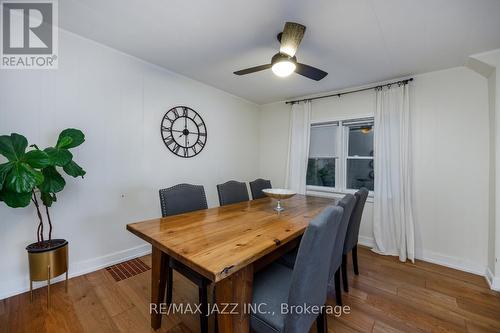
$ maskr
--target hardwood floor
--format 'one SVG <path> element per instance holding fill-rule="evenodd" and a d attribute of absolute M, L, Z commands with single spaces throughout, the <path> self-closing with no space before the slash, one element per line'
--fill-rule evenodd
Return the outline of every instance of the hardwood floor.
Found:
<path fill-rule="evenodd" d="M 474 332 L 500 332 L 500 293 L 490 291 L 483 277 L 419 261 L 415 265 L 401 263 L 395 258 L 376 255 L 363 247 L 358 252 L 360 268 L 360 276 L 355 277 L 350 270 L 349 279 L 350 292 L 343 294 L 344 304 L 350 306 L 352 312 L 337 318 L 329 317 L 329 332 Z M 150 270 L 116 283 L 108 271 L 103 270 L 70 279 L 68 293 L 64 293 L 64 283 L 58 283 L 52 287 L 52 305 L 50 309 L 46 309 L 46 288 L 36 289 L 33 304 L 29 299 L 29 292 L 0 301 L 0 332 L 90 332 L 150 332 L 149 319 Z M 184 333 L 198 331 L 198 315 L 176 315 L 164 316 L 160 332 Z M 198 289 L 187 280 L 174 273 L 174 302 L 197 302 Z M 141 259 L 150 265 L 150 256 Z"/>

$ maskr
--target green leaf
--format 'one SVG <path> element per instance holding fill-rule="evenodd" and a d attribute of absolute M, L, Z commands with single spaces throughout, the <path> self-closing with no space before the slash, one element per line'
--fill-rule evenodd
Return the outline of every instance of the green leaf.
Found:
<path fill-rule="evenodd" d="M 47 153 L 50 159 L 52 165 L 61 166 L 61 167 L 67 164 L 72 160 L 73 156 L 69 150 L 61 148 L 57 148 L 49 147 L 44 150 L 45 153 Z"/>
<path fill-rule="evenodd" d="M 76 178 L 77 177 L 81 176 L 83 179 L 83 177 L 86 173 L 76 162 L 72 161 L 71 161 L 63 167 L 63 170 L 69 175 Z"/>
<path fill-rule="evenodd" d="M 56 148 L 65 148 L 71 144 L 73 140 L 71 137 L 67 136 L 63 137 L 59 137 L 58 141 L 56 145 Z"/>
<path fill-rule="evenodd" d="M 14 162 L 6 162 L 8 163 L 1 164 L 0 167 L 0 191 L 3 188 L 5 179 L 6 179 L 7 175 L 11 170 L 14 164 Z"/>
<path fill-rule="evenodd" d="M 23 156 L 28 145 L 28 142 L 26 138 L 22 135 L 16 133 L 12 133 L 11 136 L 13 146 L 16 153 L 18 157 L 19 158 Z"/>
<path fill-rule="evenodd" d="M 41 172 L 34 169 L 28 164 L 23 162 L 16 162 L 11 169 L 7 175 L 5 181 L 5 188 L 10 191 L 20 193 L 28 193 L 32 191 L 35 186 L 40 184 L 44 181 L 44 177 Z"/>
<path fill-rule="evenodd" d="M 12 132 L 11 136 L 5 135 L 0 136 L 0 154 L 6 157 L 10 161 L 15 161 L 19 159 L 24 156 L 26 149 L 28 145 L 27 139 L 23 136 Z"/>
<path fill-rule="evenodd" d="M 68 149 L 76 147 L 80 145 L 85 141 L 85 138 L 84 133 L 77 129 L 70 128 L 62 131 L 59 136 L 56 146 L 56 148 L 63 148 Z"/>
<path fill-rule="evenodd" d="M 57 202 L 55 194 L 51 193 L 43 192 L 41 192 L 41 199 L 44 205 L 48 207 L 51 207 L 53 202 Z"/>
<path fill-rule="evenodd" d="M 46 152 L 39 150 L 32 150 L 28 152 L 27 152 L 23 158 L 23 161 L 27 163 L 32 167 L 35 168 L 42 169 L 50 165 L 51 161 L 48 154 Z"/>
<path fill-rule="evenodd" d="M 4 190 L 0 191 L 0 201 L 4 201 L 9 207 L 16 208 L 25 207 L 29 205 L 31 201 L 31 192 L 25 193 L 18 193 L 10 191 L 4 189 Z"/>
<path fill-rule="evenodd" d="M 54 166 L 49 166 L 42 170 L 44 178 L 43 183 L 39 187 L 41 192 L 51 193 L 55 193 L 59 192 L 64 188 L 66 183 L 63 177 L 59 173 Z"/>

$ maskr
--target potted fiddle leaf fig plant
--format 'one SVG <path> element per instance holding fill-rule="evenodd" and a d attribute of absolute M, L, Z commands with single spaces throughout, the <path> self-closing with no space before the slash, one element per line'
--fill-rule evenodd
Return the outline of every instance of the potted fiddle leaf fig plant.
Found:
<path fill-rule="evenodd" d="M 52 239 L 52 223 L 49 209 L 57 199 L 56 195 L 63 190 L 66 184 L 61 171 L 72 177 L 84 177 L 86 172 L 73 160 L 73 156 L 70 150 L 82 144 L 85 140 L 84 134 L 80 130 L 70 128 L 62 131 L 59 136 L 56 145 L 42 150 L 36 145 L 31 145 L 28 152 L 28 140 L 23 136 L 16 133 L 0 136 L 0 154 L 6 158 L 7 162 L 0 164 L 0 201 L 13 208 L 28 207 L 32 202 L 35 207 L 38 220 L 37 232 L 37 241 L 27 246 L 30 270 L 30 290 L 34 281 L 48 280 L 50 285 L 50 279 L 66 272 L 66 281 L 68 264 L 67 255 L 68 242 L 63 239 Z M 45 232 L 44 214 L 47 221 L 48 227 L 47 238 Z"/>

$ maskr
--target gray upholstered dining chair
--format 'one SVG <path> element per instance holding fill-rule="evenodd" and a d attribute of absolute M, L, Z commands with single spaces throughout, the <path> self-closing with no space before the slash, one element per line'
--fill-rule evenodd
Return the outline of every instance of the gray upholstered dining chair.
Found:
<path fill-rule="evenodd" d="M 179 184 L 172 187 L 160 190 L 159 192 L 162 214 L 163 217 L 199 210 L 207 209 L 207 202 L 204 187 L 200 185 L 183 184 Z M 210 281 L 185 265 L 170 257 L 168 264 L 167 293 L 167 304 L 172 304 L 173 278 L 173 268 L 177 271 L 197 285 L 199 289 L 199 301 L 201 305 L 200 322 L 200 332 L 208 332 L 208 292 L 207 288 L 210 283 Z"/>
<path fill-rule="evenodd" d="M 356 198 L 351 194 L 346 194 L 338 203 L 337 205 L 343 208 L 343 214 L 338 234 L 334 240 L 334 248 L 331 257 L 331 264 L 329 290 L 333 287 L 335 288 L 335 295 L 337 304 L 342 306 L 342 301 L 340 283 L 340 269 L 342 261 L 343 249 L 345 239 L 350 217 L 356 201 Z M 288 267 L 294 267 L 298 250 L 295 249 L 281 257 L 278 262 Z"/>
<path fill-rule="evenodd" d="M 258 199 L 266 197 L 266 195 L 261 191 L 264 189 L 272 188 L 271 182 L 270 180 L 266 180 L 259 178 L 249 183 L 253 199 Z"/>
<path fill-rule="evenodd" d="M 329 264 L 333 246 L 332 237 L 336 237 L 344 209 L 339 206 L 329 206 L 311 221 L 304 234 L 299 246 L 295 265 L 293 270 L 277 263 L 272 264 L 263 270 L 255 274 L 253 286 L 253 294 L 252 303 L 256 309 L 259 304 L 266 306 L 259 311 L 253 311 L 250 318 L 251 328 L 258 333 L 276 332 L 297 333 L 308 332 L 314 321 L 316 320 L 319 333 L 327 333 L 327 323 L 324 311 L 316 313 L 299 313 L 299 311 L 290 311 L 286 313 L 281 310 L 282 304 L 288 304 L 290 310 L 292 306 L 315 306 L 320 307 L 325 306 L 330 265 Z"/>
<path fill-rule="evenodd" d="M 208 208 L 207 201 L 203 185 L 193 185 L 183 183 L 185 184 L 179 184 L 169 188 L 159 190 L 161 208 L 163 217 L 184 213 L 197 210 L 206 209 Z"/>
<path fill-rule="evenodd" d="M 359 234 L 360 224 L 364 208 L 369 192 L 366 188 L 362 188 L 354 194 L 356 198 L 356 203 L 354 207 L 350 218 L 343 249 L 342 266 L 341 270 L 342 274 L 343 287 L 345 292 L 348 292 L 347 260 L 348 253 L 352 251 L 352 257 L 353 267 L 355 275 L 359 275 L 357 255 L 357 247 Z"/>
<path fill-rule="evenodd" d="M 228 205 L 230 204 L 237 203 L 249 200 L 248 190 L 246 184 L 243 182 L 239 182 L 232 180 L 222 184 L 218 184 L 217 187 L 219 199 L 220 206 Z"/>
<path fill-rule="evenodd" d="M 330 268 L 330 281 L 329 288 L 332 288 L 331 283 L 334 282 L 336 302 L 338 305 L 342 305 L 342 298 L 340 284 L 340 269 L 342 261 L 343 249 L 350 218 L 351 215 L 356 202 L 355 196 L 351 194 L 346 194 L 338 203 L 337 205 L 343 208 L 343 214 L 339 231 L 335 239 L 334 243 L 334 247 L 331 259 L 332 262 Z"/>

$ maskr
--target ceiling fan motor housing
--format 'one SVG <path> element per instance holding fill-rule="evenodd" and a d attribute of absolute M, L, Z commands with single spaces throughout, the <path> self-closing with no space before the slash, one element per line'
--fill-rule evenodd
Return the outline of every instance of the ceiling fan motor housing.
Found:
<path fill-rule="evenodd" d="M 284 61 L 288 61 L 293 63 L 296 64 L 297 62 L 297 60 L 295 56 L 291 57 L 288 55 L 282 53 L 278 53 L 274 55 L 271 60 L 271 65 L 273 65 L 276 63 Z"/>

